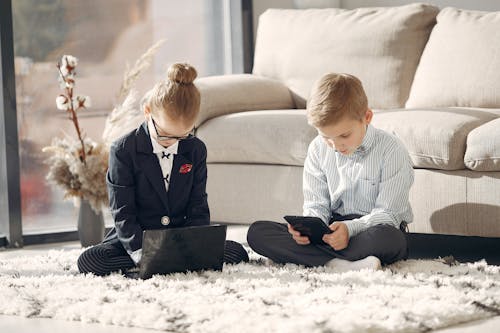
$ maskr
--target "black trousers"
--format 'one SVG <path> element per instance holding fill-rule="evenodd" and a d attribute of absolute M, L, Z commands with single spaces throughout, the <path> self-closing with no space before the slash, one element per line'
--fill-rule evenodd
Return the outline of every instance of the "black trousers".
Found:
<path fill-rule="evenodd" d="M 355 236 L 350 238 L 347 248 L 337 251 L 328 245 L 298 245 L 288 231 L 287 224 L 268 221 L 257 221 L 249 227 L 247 238 L 249 246 L 256 252 L 278 263 L 292 263 L 307 266 L 320 266 L 335 258 L 345 259 L 351 261 L 359 260 L 371 255 L 378 257 L 383 264 L 389 264 L 399 260 L 408 258 L 408 249 L 406 235 L 406 223 L 401 223 L 401 231 L 389 225 L 378 225 L 371 227 Z M 345 216 L 335 215 L 330 222 L 352 219 L 360 216 Z"/>
<path fill-rule="evenodd" d="M 113 272 L 120 271 L 124 273 L 125 271 L 137 267 L 119 241 L 113 242 L 101 243 L 84 251 L 79 257 L 77 263 L 78 268 L 81 273 L 92 273 L 99 276 L 107 275 Z M 224 261 L 225 263 L 234 264 L 244 261 L 249 262 L 248 254 L 241 244 L 229 240 L 225 242 Z"/>

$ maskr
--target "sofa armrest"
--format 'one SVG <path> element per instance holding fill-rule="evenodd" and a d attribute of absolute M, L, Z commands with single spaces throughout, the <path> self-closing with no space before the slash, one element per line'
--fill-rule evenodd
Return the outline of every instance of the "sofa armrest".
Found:
<path fill-rule="evenodd" d="M 289 89 L 279 81 L 263 77 L 250 74 L 238 74 L 234 75 L 229 75 L 206 77 L 198 79 L 195 83 L 201 94 L 201 101 L 200 114 L 195 126 L 198 126 L 207 120 L 223 115 L 238 112 L 260 110 L 295 109 L 295 104 Z"/>

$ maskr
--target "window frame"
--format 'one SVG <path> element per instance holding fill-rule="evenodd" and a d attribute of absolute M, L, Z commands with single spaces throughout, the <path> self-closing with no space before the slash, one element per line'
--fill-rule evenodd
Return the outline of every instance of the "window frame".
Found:
<path fill-rule="evenodd" d="M 15 75 L 14 60 L 13 30 L 12 13 L 12 5 L 11 0 L 0 1 L 0 78 L 0 187 L 5 190 L 0 191 L 0 234 L 4 234 L 3 243 L 9 247 L 23 247 L 22 227 L 20 181 L 19 140 L 18 135 Z"/>

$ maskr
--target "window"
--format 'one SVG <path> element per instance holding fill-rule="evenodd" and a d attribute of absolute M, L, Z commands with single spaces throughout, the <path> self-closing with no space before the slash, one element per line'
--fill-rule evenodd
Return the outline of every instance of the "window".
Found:
<path fill-rule="evenodd" d="M 235 11 L 230 8 L 235 3 L 228 0 L 189 0 L 179 1 L 145 0 L 18 0 L 12 2 L 19 147 L 23 234 L 31 234 L 76 230 L 77 211 L 72 202 L 64 200 L 61 190 L 45 181 L 48 168 L 44 163 L 46 156 L 41 149 L 50 144 L 53 138 L 66 135 L 77 136 L 72 123 L 55 105 L 55 98 L 61 91 L 58 85 L 56 63 L 64 53 L 79 57 L 75 92 L 92 97 L 92 108 L 79 114 L 80 126 L 87 136 L 98 141 L 102 134 L 105 118 L 113 108 L 127 64 L 131 65 L 155 42 L 161 39 L 167 40 L 156 54 L 151 66 L 136 82 L 136 87 L 142 94 L 159 79 L 165 76 L 165 71 L 170 63 L 181 61 L 189 62 L 197 68 L 200 77 L 242 71 L 242 63 L 235 62 L 234 55 L 242 52 L 234 44 L 234 33 L 228 32 L 236 22 L 227 14 Z M 107 226 L 113 224 L 108 210 L 104 209 Z"/>

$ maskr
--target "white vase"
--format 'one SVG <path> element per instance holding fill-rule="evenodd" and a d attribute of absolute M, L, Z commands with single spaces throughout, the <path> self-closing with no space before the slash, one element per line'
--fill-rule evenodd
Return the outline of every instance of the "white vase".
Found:
<path fill-rule="evenodd" d="M 82 247 L 86 247 L 94 245 L 101 243 L 104 237 L 104 220 L 102 212 L 96 213 L 91 207 L 88 201 L 84 199 L 80 199 L 80 206 L 78 216 L 78 223 L 77 225 L 79 238 L 81 243 Z"/>

